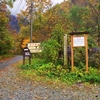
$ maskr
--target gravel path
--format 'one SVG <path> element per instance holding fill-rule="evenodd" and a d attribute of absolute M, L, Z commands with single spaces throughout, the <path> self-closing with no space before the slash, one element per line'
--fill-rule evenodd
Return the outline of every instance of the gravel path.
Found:
<path fill-rule="evenodd" d="M 28 80 L 22 79 L 18 77 L 18 71 L 19 71 L 15 66 L 17 65 L 13 64 L 4 69 L 0 71 L 0 100 L 100 100 L 100 86 L 94 85 L 84 85 L 80 83 L 81 84 L 75 84 L 71 86 L 69 86 L 65 85 L 64 87 L 60 88 L 61 87 L 57 88 L 55 85 L 55 88 L 46 84 L 42 84 L 44 83 Z"/>
<path fill-rule="evenodd" d="M 18 61 L 23 59 L 23 56 L 16 56 L 11 59 L 6 61 L 4 61 L 0 62 L 0 70 L 5 68 L 10 65 L 15 63 L 18 62 Z"/>

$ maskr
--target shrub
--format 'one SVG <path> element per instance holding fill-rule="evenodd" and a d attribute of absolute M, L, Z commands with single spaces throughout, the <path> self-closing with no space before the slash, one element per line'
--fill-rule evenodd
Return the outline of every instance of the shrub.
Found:
<path fill-rule="evenodd" d="M 78 68 L 83 68 L 85 65 L 85 58 L 86 60 L 85 55 L 85 49 L 81 47 L 79 48 L 75 48 L 74 50 L 74 54 L 75 66 L 80 67 Z"/>
<path fill-rule="evenodd" d="M 0 56 L 0 61 L 2 58 L 2 56 Z"/>
<path fill-rule="evenodd" d="M 56 40 L 50 39 L 47 41 L 42 43 L 42 46 L 43 50 L 41 54 L 42 54 L 42 58 L 45 59 L 46 63 L 47 62 L 57 63 L 58 57 L 59 48 L 60 46 Z"/>
<path fill-rule="evenodd" d="M 32 74 L 34 71 L 35 75 L 40 76 L 42 76 L 46 78 L 52 79 L 59 80 L 68 84 L 72 84 L 80 82 L 85 82 L 92 83 L 92 84 L 96 83 L 100 84 L 100 71 L 95 68 L 89 67 L 89 72 L 87 72 L 85 71 L 85 67 L 81 68 L 77 67 L 74 67 L 74 71 L 72 72 L 71 72 L 67 69 L 60 65 L 55 65 L 55 64 L 51 62 L 47 63 L 43 63 L 42 61 L 44 61 L 40 59 L 40 62 L 39 59 L 34 58 L 33 64 L 31 65 L 23 65 L 22 68 L 23 69 L 26 71 L 31 70 Z"/>
<path fill-rule="evenodd" d="M 99 52 L 93 53 L 89 56 L 89 66 L 94 66 L 92 67 L 96 68 L 100 69 L 100 50 Z"/>

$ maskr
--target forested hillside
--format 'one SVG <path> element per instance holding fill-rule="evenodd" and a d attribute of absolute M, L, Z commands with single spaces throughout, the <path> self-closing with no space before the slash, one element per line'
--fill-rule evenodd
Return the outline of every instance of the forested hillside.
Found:
<path fill-rule="evenodd" d="M 12 25 L 13 25 L 13 26 L 14 28 L 14 24 L 12 24 L 12 23 L 10 12 L 7 7 L 8 4 L 11 8 L 13 6 L 12 2 L 8 1 L 7 2 L 2 0 L 1 2 L 0 0 L 0 59 L 2 59 L 2 56 L 5 56 L 9 54 L 10 55 L 15 54 L 16 50 L 17 47 L 16 47 L 18 43 L 17 44 L 16 38 L 17 40 L 17 33 L 16 29 L 12 28 L 11 24 Z M 14 19 L 13 21 L 15 21 Z"/>
<path fill-rule="evenodd" d="M 88 0 L 84 1 L 72 0 L 72 2 L 70 1 L 65 1 L 59 5 L 57 5 L 53 7 L 51 7 L 50 2 L 48 2 L 48 6 L 47 8 L 43 6 L 42 6 L 39 8 L 39 3 L 34 3 L 34 9 L 35 11 L 37 12 L 33 12 L 34 16 L 33 17 L 34 21 L 33 26 L 33 40 L 36 41 L 43 41 L 48 38 L 51 37 L 51 33 L 54 31 L 57 26 L 61 25 L 62 30 L 63 28 L 64 33 L 68 34 L 69 32 L 76 31 L 89 31 L 90 33 L 90 37 L 94 39 L 91 40 L 95 41 L 99 46 L 99 42 L 100 26 L 99 22 L 100 18 L 100 7 L 99 9 L 100 4 L 98 0 L 94 2 L 95 1 Z M 28 37 L 30 35 L 27 29 L 29 29 L 29 24 L 25 25 L 25 22 L 24 17 L 28 19 L 29 19 L 29 9 L 27 9 L 24 13 L 24 11 L 17 17 L 19 17 L 19 21 L 22 20 L 24 20 L 24 25 L 21 25 L 22 27 L 20 31 L 21 34 L 25 34 L 24 36 L 27 34 Z M 46 8 L 46 12 L 44 12 L 43 9 L 45 10 Z M 26 33 L 25 32 L 25 30 L 27 30 Z M 35 9 L 39 9 L 38 10 L 35 10 Z M 41 8 L 42 10 L 40 10 Z"/>

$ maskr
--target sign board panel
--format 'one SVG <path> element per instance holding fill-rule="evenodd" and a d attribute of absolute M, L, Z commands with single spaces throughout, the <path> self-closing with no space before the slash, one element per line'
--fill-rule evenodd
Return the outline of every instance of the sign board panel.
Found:
<path fill-rule="evenodd" d="M 28 43 L 28 49 L 29 49 L 31 53 L 38 53 L 42 51 L 40 48 L 40 44 L 42 43 Z"/>
<path fill-rule="evenodd" d="M 29 52 L 25 52 L 25 56 L 30 56 L 30 53 Z"/>
<path fill-rule="evenodd" d="M 25 63 L 25 57 L 28 57 L 29 59 L 29 64 L 31 64 L 31 55 L 30 51 L 26 46 L 23 50 L 23 66 Z"/>
<path fill-rule="evenodd" d="M 73 45 L 74 47 L 85 46 L 85 40 L 84 36 L 80 36 L 76 37 L 77 36 L 73 37 Z"/>
<path fill-rule="evenodd" d="M 23 49 L 23 56 L 26 56 L 24 57 L 29 56 L 27 57 L 31 56 L 30 50 L 26 47 Z"/>

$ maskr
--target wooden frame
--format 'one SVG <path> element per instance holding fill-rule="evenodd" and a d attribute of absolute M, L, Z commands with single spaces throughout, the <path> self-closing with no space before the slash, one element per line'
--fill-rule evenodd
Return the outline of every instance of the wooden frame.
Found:
<path fill-rule="evenodd" d="M 86 43 L 85 38 L 85 36 L 73 36 L 73 47 L 81 47 L 79 46 L 84 47 L 85 45 L 85 41 Z"/>
<path fill-rule="evenodd" d="M 74 47 L 85 47 L 86 49 L 85 48 L 86 56 L 86 72 L 88 72 L 88 42 L 87 44 L 88 34 L 90 32 L 72 32 L 71 34 L 70 32 L 71 38 L 71 70 L 74 71 Z M 82 40 L 82 42 L 81 40 L 80 36 L 81 37 L 83 37 Z M 81 43 L 78 44 L 77 42 L 81 42 Z M 79 37 L 79 41 L 77 38 L 77 37 Z M 73 40 L 75 40 L 75 39 L 76 38 L 76 41 Z M 75 44 L 74 42 L 75 42 L 77 43 Z M 81 44 L 82 43 L 82 46 Z"/>

